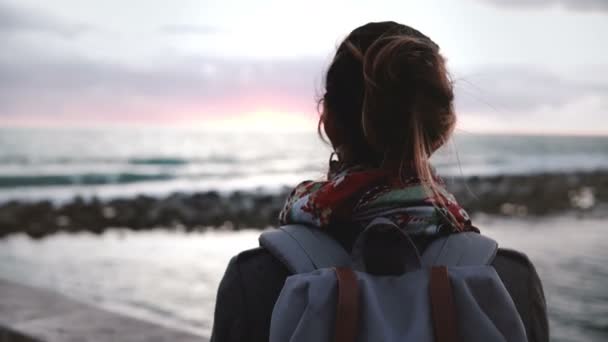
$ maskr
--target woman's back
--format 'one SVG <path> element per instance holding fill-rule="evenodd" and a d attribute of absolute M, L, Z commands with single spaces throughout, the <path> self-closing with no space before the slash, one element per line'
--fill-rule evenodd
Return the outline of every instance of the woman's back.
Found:
<path fill-rule="evenodd" d="M 320 102 L 319 134 L 324 132 L 334 149 L 326 180 L 301 182 L 290 194 L 279 217 L 279 225 L 296 224 L 315 227 L 331 235 L 349 252 L 365 227 L 379 217 L 391 222 L 396 229 L 412 239 L 420 251 L 437 239 L 454 234 L 479 233 L 465 210 L 460 206 L 430 165 L 430 156 L 450 138 L 456 123 L 451 82 L 437 44 L 415 29 L 393 22 L 369 23 L 354 30 L 339 47 L 325 77 L 325 92 Z M 286 267 L 262 247 L 239 254 L 231 262 L 219 288 L 212 340 L 216 342 L 239 341 L 268 341 L 272 309 L 289 273 Z M 548 341 L 548 332 L 545 302 L 542 287 L 536 271 L 525 255 L 500 248 L 492 264 L 513 300 L 530 341 Z M 373 258 L 376 267 L 391 269 L 395 261 L 379 253 Z"/>
<path fill-rule="evenodd" d="M 290 275 L 286 267 L 263 248 L 259 247 L 241 253 L 233 258 L 227 269 L 218 291 L 211 342 L 235 342 L 239 341 L 264 342 L 269 341 L 270 322 L 272 311 L 286 278 Z M 529 341 L 549 341 L 549 335 L 544 294 L 540 280 L 533 266 L 525 255 L 512 250 L 500 249 L 492 265 L 493 265 L 512 298 L 524 324 Z"/>

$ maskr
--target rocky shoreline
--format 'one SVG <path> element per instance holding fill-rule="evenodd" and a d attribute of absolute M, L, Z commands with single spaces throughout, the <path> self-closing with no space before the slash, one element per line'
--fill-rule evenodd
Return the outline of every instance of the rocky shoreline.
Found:
<path fill-rule="evenodd" d="M 67 203 L 55 204 L 50 201 L 28 202 L 13 201 L 0 204 L 0 236 L 16 233 L 24 233 L 37 238 L 60 231 L 76 232 L 85 231 L 100 233 L 109 228 L 122 227 L 138 230 L 160 228 L 181 228 L 189 231 L 216 228 L 237 230 L 243 228 L 265 228 L 276 224 L 278 214 L 290 189 L 286 188 L 275 194 L 256 192 L 235 192 L 224 195 L 214 191 L 195 193 L 175 193 L 163 198 L 144 196 L 107 200 L 75 198 Z M 448 180 L 448 187 L 471 214 L 479 213 L 508 216 L 540 216 L 567 213 L 608 217 L 608 170 L 590 172 L 457 178 Z"/>

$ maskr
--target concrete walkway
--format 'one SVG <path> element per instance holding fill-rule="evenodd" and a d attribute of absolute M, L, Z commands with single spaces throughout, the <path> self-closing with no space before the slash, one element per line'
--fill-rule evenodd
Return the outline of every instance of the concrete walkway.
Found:
<path fill-rule="evenodd" d="M 35 342 L 39 341 L 58 342 L 103 342 L 110 341 L 114 342 L 147 341 L 154 342 L 173 341 L 178 342 L 205 341 L 203 337 L 163 327 L 137 319 L 106 311 L 71 299 L 59 294 L 14 283 L 0 279 L 0 342 Z"/>

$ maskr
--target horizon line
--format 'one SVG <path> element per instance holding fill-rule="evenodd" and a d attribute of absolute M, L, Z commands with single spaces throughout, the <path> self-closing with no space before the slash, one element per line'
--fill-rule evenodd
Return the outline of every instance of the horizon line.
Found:
<path fill-rule="evenodd" d="M 263 129 L 259 127 L 250 128 L 242 127 L 228 128 L 230 127 L 217 127 L 201 125 L 199 121 L 191 124 L 174 124 L 170 125 L 159 123 L 136 123 L 132 122 L 128 123 L 122 122 L 115 123 L 91 124 L 80 123 L 68 124 L 49 124 L 27 123 L 4 123 L 0 122 L 0 129 L 65 130 L 127 129 L 175 130 L 194 131 L 200 131 L 224 133 L 234 132 L 251 133 L 265 133 L 277 131 L 277 127 L 272 127 L 268 129 Z M 549 136 L 580 137 L 608 137 L 608 132 L 590 131 L 547 131 L 525 130 L 502 130 L 492 129 L 484 130 L 460 128 L 456 127 L 453 136 L 474 135 L 513 136 Z M 309 128 L 300 126 L 296 128 L 292 127 L 282 127 L 280 132 L 289 133 L 317 133 L 316 125 Z"/>

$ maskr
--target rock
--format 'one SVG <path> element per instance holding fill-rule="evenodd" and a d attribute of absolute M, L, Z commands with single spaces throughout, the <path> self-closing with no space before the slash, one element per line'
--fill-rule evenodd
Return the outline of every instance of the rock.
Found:
<path fill-rule="evenodd" d="M 133 198 L 120 198 L 103 201 L 97 198 L 86 199 L 76 196 L 72 201 L 56 206 L 49 201 L 25 202 L 12 201 L 0 204 L 0 237 L 20 231 L 37 238 L 58 231 L 86 231 L 101 233 L 110 226 L 138 230 L 158 227 L 182 229 L 188 231 L 205 229 L 212 227 L 237 230 L 243 228 L 263 228 L 277 224 L 278 215 L 292 188 L 284 188 L 278 193 L 265 193 L 259 190 L 250 192 L 238 191 L 225 195 L 213 191 L 193 193 L 174 193 L 162 198 L 141 195 Z M 470 214 L 479 213 L 510 216 L 548 215 L 574 211 L 583 215 L 593 215 L 608 216 L 608 171 L 596 171 L 584 173 L 520 175 L 459 178 L 449 180 L 447 187 Z"/>

